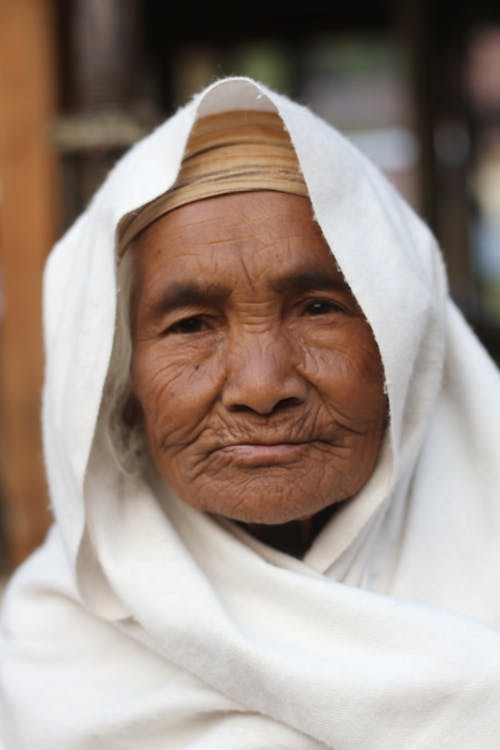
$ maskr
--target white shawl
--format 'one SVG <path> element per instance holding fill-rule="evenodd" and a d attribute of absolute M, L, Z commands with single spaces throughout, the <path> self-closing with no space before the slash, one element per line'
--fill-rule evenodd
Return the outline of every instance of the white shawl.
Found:
<path fill-rule="evenodd" d="M 6 750 L 167 749 L 232 750 L 332 748 L 336 750 L 495 750 L 500 744 L 500 381 L 497 371 L 447 295 L 443 265 L 433 237 L 374 167 L 332 128 L 301 107 L 245 78 L 217 81 L 119 161 L 83 215 L 53 250 L 45 275 L 45 331 L 47 366 L 43 411 L 46 465 L 56 523 L 46 542 L 15 575 L 3 603 L 0 678 L 0 733 Z M 124 476 L 111 456 L 99 413 L 115 328 L 114 230 L 121 216 L 164 192 L 175 179 L 189 131 L 196 116 L 237 108 L 276 110 L 283 119 L 299 158 L 317 220 L 346 278 L 371 325 L 382 356 L 390 408 L 390 424 L 375 471 L 359 495 L 329 522 L 301 562 L 267 547 L 238 530 L 195 511 L 155 481 Z"/>

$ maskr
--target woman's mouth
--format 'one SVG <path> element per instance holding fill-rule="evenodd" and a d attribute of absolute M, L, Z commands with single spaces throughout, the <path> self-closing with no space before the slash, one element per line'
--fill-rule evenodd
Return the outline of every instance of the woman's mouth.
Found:
<path fill-rule="evenodd" d="M 266 465 L 286 463 L 296 460 L 308 445 L 310 445 L 310 441 L 294 442 L 260 443 L 245 442 L 229 445 L 219 449 L 221 453 L 232 458 L 236 463 L 248 465 Z"/>

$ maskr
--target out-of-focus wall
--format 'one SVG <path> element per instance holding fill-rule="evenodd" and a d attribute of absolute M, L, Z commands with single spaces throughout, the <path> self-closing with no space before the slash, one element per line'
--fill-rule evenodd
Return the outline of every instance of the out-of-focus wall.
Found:
<path fill-rule="evenodd" d="M 53 4 L 50 0 L 0 0 L 0 256 L 1 260 L 0 391 L 0 505 L 2 528 L 2 562 L 11 566 L 20 561 L 42 538 L 49 520 L 41 448 L 39 411 L 43 364 L 41 329 L 41 275 L 44 262 L 56 233 L 56 162 L 47 131 L 55 115 L 56 97 L 55 50 Z"/>

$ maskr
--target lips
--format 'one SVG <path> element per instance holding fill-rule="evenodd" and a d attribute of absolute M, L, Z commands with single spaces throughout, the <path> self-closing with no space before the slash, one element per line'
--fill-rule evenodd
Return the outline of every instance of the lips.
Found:
<path fill-rule="evenodd" d="M 243 442 L 227 445 L 218 449 L 219 452 L 233 459 L 236 463 L 240 463 L 248 465 L 267 465 L 283 463 L 287 463 L 298 459 L 305 449 L 313 443 L 319 441 L 308 441 L 284 442 Z"/>

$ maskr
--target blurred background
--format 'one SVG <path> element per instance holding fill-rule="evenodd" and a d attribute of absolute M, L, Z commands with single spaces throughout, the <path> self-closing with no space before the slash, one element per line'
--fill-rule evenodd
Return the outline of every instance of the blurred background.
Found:
<path fill-rule="evenodd" d="M 119 154 L 202 87 L 222 75 L 248 74 L 304 103 L 350 136 L 381 168 L 435 231 L 445 254 L 452 293 L 492 356 L 500 361 L 500 3 L 490 1 L 423 0 L 309 1 L 300 4 L 270 0 L 201 3 L 183 0 L 0 0 L 0 573 L 9 571 L 41 541 L 50 519 L 42 462 L 39 417 L 43 361 L 40 314 L 42 267 L 53 241 L 72 223 Z"/>

